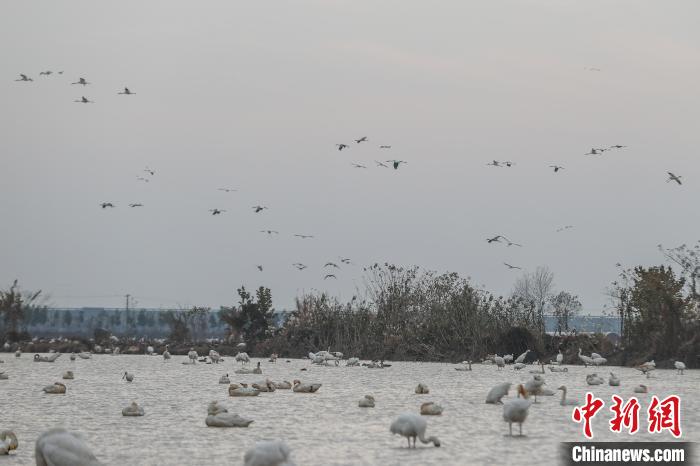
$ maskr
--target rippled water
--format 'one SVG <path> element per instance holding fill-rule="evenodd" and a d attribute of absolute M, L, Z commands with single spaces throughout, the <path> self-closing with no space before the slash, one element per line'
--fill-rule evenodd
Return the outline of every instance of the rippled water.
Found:
<path fill-rule="evenodd" d="M 530 409 L 522 438 L 507 438 L 507 426 L 502 419 L 502 407 L 484 404 L 485 395 L 493 385 L 506 381 L 521 382 L 531 378 L 530 368 L 515 372 L 511 366 L 500 372 L 494 366 L 474 365 L 472 372 L 457 372 L 451 364 L 398 362 L 383 370 L 360 367 L 311 366 L 308 360 L 279 360 L 275 365 L 263 360 L 263 375 L 233 375 L 238 366 L 231 357 L 219 365 L 183 365 L 184 356 L 177 356 L 166 363 L 158 356 L 96 355 L 92 359 L 72 361 L 64 354 L 54 363 L 33 363 L 30 353 L 16 359 L 12 354 L 2 354 L 5 363 L 0 366 L 11 378 L 0 382 L 0 429 L 13 429 L 19 437 L 20 447 L 11 457 L 0 457 L 0 465 L 33 464 L 34 441 L 39 433 L 56 425 L 83 432 L 99 459 L 107 464 L 140 465 L 195 465 L 242 464 L 243 453 L 260 439 L 283 438 L 291 448 L 296 465 L 412 465 L 531 464 L 534 457 L 540 464 L 558 464 L 558 442 L 582 440 L 581 427 L 570 420 L 571 408 L 558 405 L 558 397 L 545 397 Z M 617 392 L 627 399 L 640 382 L 651 387 L 648 395 L 639 395 L 643 414 L 652 395 L 681 395 L 683 440 L 700 441 L 700 371 L 687 371 L 683 377 L 670 370 L 657 370 L 649 380 L 633 369 L 615 367 L 596 370 L 600 375 L 612 370 L 622 379 L 621 387 L 590 387 L 608 403 L 594 421 L 595 440 L 644 440 L 673 441 L 671 434 L 611 434 L 608 429 L 610 396 Z M 389 424 L 400 412 L 418 412 L 421 403 L 433 400 L 446 408 L 442 416 L 428 416 L 428 434 L 440 437 L 442 448 L 419 444 L 418 449 L 407 449 L 405 439 L 389 433 Z M 232 381 L 255 382 L 267 377 L 275 381 L 299 379 L 324 384 L 317 394 L 302 394 L 283 389 L 255 397 L 229 398 L 226 385 L 217 384 L 220 376 L 228 373 Z M 207 402 L 218 399 L 232 412 L 256 420 L 250 427 L 225 429 L 205 427 Z M 570 365 L 568 373 L 548 373 L 544 377 L 550 389 L 567 384 L 570 396 L 581 400 L 588 389 L 584 375 L 595 370 Z M 147 411 L 144 417 L 123 417 L 120 410 L 134 399 Z M 56 381 L 64 382 L 68 387 L 66 395 L 46 395 L 40 388 Z M 375 409 L 358 409 L 357 402 L 366 393 L 376 397 Z M 429 395 L 415 395 L 413 390 L 419 381 L 429 385 Z M 120 379 L 125 369 L 135 374 L 134 382 L 128 383 Z M 60 380 L 64 370 L 74 370 L 75 380 Z"/>

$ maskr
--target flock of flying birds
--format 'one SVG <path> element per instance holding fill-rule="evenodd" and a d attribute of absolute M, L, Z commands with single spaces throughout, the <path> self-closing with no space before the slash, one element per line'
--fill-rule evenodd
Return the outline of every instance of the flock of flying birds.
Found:
<path fill-rule="evenodd" d="M 608 151 L 623 149 L 627 146 L 617 144 L 606 147 L 594 147 L 583 155 L 599 156 Z M 404 160 L 390 159 L 383 161 L 375 160 L 376 167 L 399 169 L 400 165 L 408 163 Z M 508 246 L 522 247 L 523 245 L 512 241 L 502 234 L 486 239 L 489 244 L 502 243 Z M 510 168 L 516 164 L 511 161 L 503 161 L 493 160 L 485 165 L 501 168 L 505 167 Z M 143 182 L 149 182 L 151 177 L 155 176 L 155 171 L 147 166 L 143 171 L 147 176 L 138 176 L 137 180 Z M 669 171 L 667 181 L 682 185 L 681 176 Z M 77 81 L 70 84 L 86 86 L 92 83 L 80 76 Z M 350 148 L 351 144 L 341 143 L 336 143 L 337 150 L 341 152 Z M 208 211 L 214 216 L 223 214 L 227 210 L 219 208 L 213 208 Z M 25 74 L 20 74 L 17 82 L 33 82 L 32 78 Z M 251 207 L 255 213 L 259 213 L 269 208 L 263 205 L 256 205 Z M 123 95 L 136 95 L 127 86 L 116 94 Z M 99 204 L 102 209 L 113 208 L 117 207 L 111 202 L 103 202 Z M 364 136 L 354 140 L 356 145 L 369 142 L 368 136 Z M 562 166 L 557 164 L 548 166 L 556 173 L 566 169 Z M 293 267 L 300 271 L 308 268 L 304 263 L 293 263 Z M 95 103 L 84 96 L 73 101 L 79 103 Z M 556 232 L 562 232 L 574 228 L 573 224 L 557 228 Z M 505 262 L 503 264 L 510 270 L 522 270 L 522 268 Z M 222 187 L 217 190 L 228 193 L 238 191 L 233 188 Z M 360 163 L 353 162 L 350 164 L 356 168 L 365 169 L 369 167 Z M 314 235 L 298 234 L 293 236 L 303 239 L 312 239 Z M 340 268 L 336 263 L 328 262 L 323 267 L 324 271 L 329 267 Z M 269 235 L 280 234 L 276 230 L 259 230 Z M 42 71 L 38 75 L 48 77 L 55 73 L 51 71 Z M 133 208 L 143 207 L 143 203 L 130 203 L 128 207 Z M 336 274 L 326 273 L 324 279 L 337 279 Z M 390 150 L 392 145 L 379 145 L 379 150 Z M 341 262 L 345 264 L 351 264 L 349 259 L 341 258 Z M 258 271 L 263 271 L 263 265 L 257 265 Z M 55 74 L 62 75 L 64 71 L 59 71 Z"/>

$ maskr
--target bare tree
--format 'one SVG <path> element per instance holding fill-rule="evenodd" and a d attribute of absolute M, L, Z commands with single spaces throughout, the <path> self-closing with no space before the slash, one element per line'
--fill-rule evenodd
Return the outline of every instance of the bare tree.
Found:
<path fill-rule="evenodd" d="M 540 330 L 541 335 L 545 333 L 544 320 L 544 315 L 548 305 L 553 289 L 553 273 L 545 266 L 540 266 L 533 272 L 526 272 L 515 282 L 512 294 L 513 298 L 518 298 L 527 303 L 531 303 L 534 315 L 532 316 L 532 320 Z"/>
<path fill-rule="evenodd" d="M 579 314 L 582 308 L 582 304 L 579 300 L 578 296 L 571 294 L 565 291 L 562 291 L 556 295 L 555 295 L 550 298 L 550 303 L 553 313 L 557 320 L 557 325 L 559 333 L 563 330 L 567 332 L 569 331 L 569 323 L 572 318 Z"/>
<path fill-rule="evenodd" d="M 700 300 L 700 295 L 698 291 L 698 280 L 700 280 L 700 240 L 694 246 L 688 247 L 685 243 L 675 248 L 666 249 L 661 244 L 657 247 L 667 259 L 681 267 L 681 276 L 686 278 L 692 299 L 696 301 Z"/>
<path fill-rule="evenodd" d="M 41 290 L 31 293 L 22 292 L 16 279 L 8 291 L 0 291 L 0 314 L 4 316 L 4 321 L 8 328 L 7 334 L 10 340 L 16 340 L 19 335 L 18 330 L 20 322 L 24 321 L 25 312 L 33 309 L 39 306 L 39 298 L 41 294 Z"/>

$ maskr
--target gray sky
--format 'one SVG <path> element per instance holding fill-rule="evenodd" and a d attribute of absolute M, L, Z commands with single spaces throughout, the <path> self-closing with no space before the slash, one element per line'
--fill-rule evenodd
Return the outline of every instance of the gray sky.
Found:
<path fill-rule="evenodd" d="M 587 310 L 595 311 L 608 301 L 602 292 L 617 275 L 616 261 L 628 266 L 663 262 L 656 244 L 671 246 L 698 240 L 700 81 L 700 4 L 696 1 L 413 1 L 131 1 L 107 2 L 4 1 L 0 5 L 0 103 L 0 285 L 7 286 L 17 277 L 25 289 L 44 289 L 55 306 L 122 306 L 128 292 L 143 306 L 228 305 L 236 302 L 236 287 L 270 286 L 277 308 L 289 307 L 299 292 L 318 288 L 348 299 L 361 283 L 362 266 L 379 261 L 457 272 L 497 293 L 508 293 L 519 272 L 506 270 L 503 261 L 530 269 L 547 264 L 555 274 L 556 287 L 578 294 Z M 349 256 L 356 265 L 337 271 L 338 281 L 323 280 L 323 263 Z M 485 238 L 501 233 L 524 245 L 523 249 L 485 243 Z M 398 171 L 375 167 L 374 160 L 406 159 Z M 591 147 L 630 146 L 598 157 L 584 155 Z M 157 171 L 149 184 L 136 181 L 147 165 Z M 486 167 L 492 159 L 515 161 L 513 168 Z M 666 170 L 682 175 L 685 184 L 666 183 Z M 39 77 L 41 70 L 65 71 L 62 76 Z M 30 75 L 34 83 L 14 82 L 20 72 Z M 270 209 L 255 215 L 250 206 L 261 203 Z M 300 273 L 290 265 L 296 261 L 310 266 Z M 258 231 L 267 228 L 281 231 L 272 238 Z M 350 143 L 347 151 L 337 152 L 334 143 Z M 223 186 L 239 188 L 235 194 L 216 191 Z M 115 209 L 101 210 L 103 200 L 117 204 Z M 227 209 L 223 215 L 211 217 L 210 208 Z M 116 95 L 126 85 L 137 95 Z M 83 94 L 95 104 L 74 104 Z M 565 170 L 554 175 L 550 164 L 564 165 Z M 69 85 L 84 76 L 90 86 Z M 363 136 L 370 141 L 357 146 L 351 139 Z M 559 233 L 554 230 L 570 223 L 575 229 Z M 368 165 L 368 170 L 352 168 L 351 161 Z M 128 209 L 130 202 L 143 202 L 145 208 Z M 317 235 L 302 241 L 294 233 Z"/>

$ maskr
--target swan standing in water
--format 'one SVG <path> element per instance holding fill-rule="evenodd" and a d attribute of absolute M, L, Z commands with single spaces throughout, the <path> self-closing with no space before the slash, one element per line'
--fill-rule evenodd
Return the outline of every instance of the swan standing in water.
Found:
<path fill-rule="evenodd" d="M 66 387 L 63 383 L 56 382 L 52 385 L 48 385 L 42 389 L 45 393 L 50 394 L 65 394 L 66 392 Z"/>
<path fill-rule="evenodd" d="M 144 416 L 145 413 L 142 407 L 140 407 L 135 401 L 131 401 L 133 402 L 128 406 L 124 408 L 123 407 L 122 414 L 124 416 Z"/>
<path fill-rule="evenodd" d="M 683 362 L 679 361 L 674 361 L 674 367 L 677 369 L 678 373 L 678 374 L 683 375 L 685 368 L 686 370 L 686 366 Z"/>
<path fill-rule="evenodd" d="M 63 374 L 62 378 L 67 380 L 71 380 L 74 379 L 74 373 L 71 371 L 67 371 Z"/>
<path fill-rule="evenodd" d="M 171 359 L 171 354 L 169 351 L 169 347 L 167 344 L 163 353 L 163 357 L 164 361 L 167 360 Z"/>
<path fill-rule="evenodd" d="M 247 451 L 244 456 L 244 466 L 295 466 L 291 459 L 291 450 L 284 442 L 277 440 L 268 440 L 259 442 L 252 448 Z"/>
<path fill-rule="evenodd" d="M 394 434 L 398 434 L 407 438 L 409 449 L 411 446 L 411 437 L 413 440 L 413 447 L 415 447 L 417 437 L 423 444 L 433 443 L 435 447 L 440 447 L 440 442 L 438 438 L 433 436 L 426 438 L 425 433 L 427 426 L 427 421 L 419 415 L 414 413 L 403 413 L 390 425 L 390 432 Z"/>
<path fill-rule="evenodd" d="M 611 372 L 610 374 L 609 381 L 609 385 L 612 386 L 620 386 L 620 380 L 615 374 Z"/>
<path fill-rule="evenodd" d="M 81 437 L 62 428 L 55 428 L 42 433 L 36 441 L 35 450 L 36 466 L 101 466 L 101 464 Z"/>
<path fill-rule="evenodd" d="M 212 349 L 212 350 L 209 351 L 209 357 L 213 363 L 217 364 L 220 362 L 221 358 L 220 354 L 216 351 Z"/>
<path fill-rule="evenodd" d="M 302 384 L 300 380 L 293 380 L 293 391 L 299 393 L 314 393 L 318 391 L 323 384 L 318 383 L 306 384 Z"/>
<path fill-rule="evenodd" d="M 580 403 L 575 400 L 566 398 L 567 392 L 567 387 L 563 385 L 557 389 L 562 391 L 562 396 L 560 401 L 560 405 L 563 406 L 578 406 Z"/>
<path fill-rule="evenodd" d="M 188 357 L 191 363 L 191 364 L 195 364 L 198 357 L 198 353 L 193 349 L 192 347 L 188 353 Z"/>
<path fill-rule="evenodd" d="M 124 379 L 128 382 L 132 382 L 134 378 L 134 375 L 130 373 L 126 372 L 123 375 L 122 379 L 124 380 Z"/>
<path fill-rule="evenodd" d="M 562 365 L 564 357 L 561 351 L 560 349 L 556 357 L 556 361 L 558 365 Z"/>
<path fill-rule="evenodd" d="M 227 409 L 219 405 L 217 401 L 212 401 L 208 407 L 208 415 L 205 420 L 205 424 L 210 427 L 247 427 L 255 421 L 243 418 L 236 414 L 228 413 Z"/>
<path fill-rule="evenodd" d="M 532 403 L 527 398 L 527 394 L 522 384 L 517 386 L 518 395 L 523 397 L 506 402 L 503 407 L 503 420 L 509 424 L 509 433 L 512 438 L 512 423 L 519 423 L 519 432 L 522 437 L 522 424 L 526 419 L 528 415 L 529 409 Z"/>
<path fill-rule="evenodd" d="M 429 393 L 429 389 L 426 384 L 420 383 L 419 383 L 414 390 L 416 394 L 427 394 Z"/>
<path fill-rule="evenodd" d="M 422 403 L 420 410 L 420 415 L 441 415 L 443 411 L 443 407 L 433 402 Z"/>
<path fill-rule="evenodd" d="M 361 399 L 359 400 L 358 405 L 361 408 L 374 408 L 375 406 L 375 400 L 373 396 L 371 395 L 366 395 Z"/>
<path fill-rule="evenodd" d="M 8 455 L 10 451 L 17 449 L 18 445 L 18 440 L 14 432 L 7 430 L 0 432 L 0 455 Z"/>
<path fill-rule="evenodd" d="M 491 389 L 487 395 L 486 400 L 486 404 L 502 404 L 501 398 L 509 394 L 508 393 L 512 383 L 503 383 L 498 385 L 497 385 Z"/>

